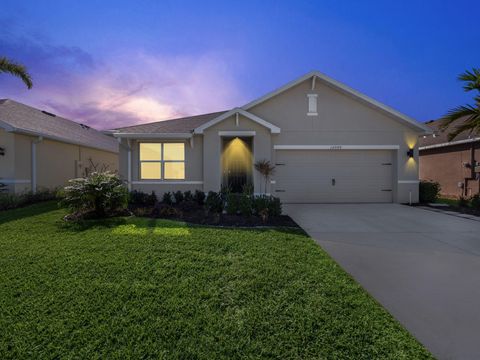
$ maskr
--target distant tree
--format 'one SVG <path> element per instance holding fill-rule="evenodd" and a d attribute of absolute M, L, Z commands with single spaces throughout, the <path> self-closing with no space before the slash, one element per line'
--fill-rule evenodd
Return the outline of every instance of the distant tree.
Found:
<path fill-rule="evenodd" d="M 475 105 L 468 104 L 451 109 L 443 118 L 440 127 L 443 131 L 448 128 L 457 120 L 465 117 L 465 121 L 461 124 L 453 129 L 454 130 L 447 135 L 450 142 L 461 133 L 465 131 L 469 131 L 475 133 L 480 133 L 480 94 L 478 94 L 474 97 Z M 472 91 L 476 91 L 480 93 L 480 68 L 473 68 L 472 71 L 467 71 L 459 75 L 458 80 L 465 82 L 463 87 L 466 92 Z"/>
<path fill-rule="evenodd" d="M 33 86 L 31 77 L 24 65 L 17 63 L 5 57 L 0 57 L 0 73 L 9 73 L 14 76 L 19 77 L 24 83 L 29 90 Z"/>

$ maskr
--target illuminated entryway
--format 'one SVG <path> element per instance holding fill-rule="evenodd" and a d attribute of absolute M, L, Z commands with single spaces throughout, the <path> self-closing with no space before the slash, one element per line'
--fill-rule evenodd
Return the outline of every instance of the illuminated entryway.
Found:
<path fill-rule="evenodd" d="M 243 191 L 245 185 L 252 184 L 253 158 L 252 151 L 252 137 L 222 137 L 222 186 L 229 187 L 230 191 L 238 193 Z"/>

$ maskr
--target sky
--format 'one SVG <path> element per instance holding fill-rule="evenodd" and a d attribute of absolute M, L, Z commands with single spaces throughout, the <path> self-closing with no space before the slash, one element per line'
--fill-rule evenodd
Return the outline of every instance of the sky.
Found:
<path fill-rule="evenodd" d="M 0 54 L 26 65 L 33 78 L 33 87 L 30 91 L 16 78 L 0 73 L 0 98 L 10 98 L 100 129 L 108 129 L 184 116 L 225 110 L 251 101 L 312 70 L 317 70 L 420 121 L 439 118 L 452 107 L 472 102 L 470 94 L 464 93 L 457 76 L 465 70 L 480 66 L 480 33 L 476 19 L 480 11 L 480 1 L 476 0 L 316 1 L 158 1 L 150 0 L 112 1 L 66 0 L 18 1 L 2 0 L 0 11 Z"/>

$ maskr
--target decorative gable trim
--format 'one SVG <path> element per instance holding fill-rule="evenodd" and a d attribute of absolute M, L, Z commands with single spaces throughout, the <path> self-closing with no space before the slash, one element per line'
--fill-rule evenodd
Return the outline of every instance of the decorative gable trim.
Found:
<path fill-rule="evenodd" d="M 329 77 L 326 75 L 318 71 L 312 71 L 261 97 L 241 107 L 247 111 L 253 107 L 268 100 L 273 97 L 276 96 L 308 79 L 312 79 L 312 89 L 315 85 L 315 79 L 323 82 L 337 90 L 367 104 L 376 109 L 386 113 L 403 123 L 418 130 L 421 133 L 425 133 L 429 134 L 432 132 L 429 127 L 386 105 L 381 103 L 366 95 L 361 93 L 346 85 Z"/>
<path fill-rule="evenodd" d="M 230 117 L 230 116 L 239 114 L 269 129 L 271 133 L 275 133 L 278 134 L 282 130 L 278 127 L 255 115 L 241 108 L 235 108 L 225 113 L 194 129 L 194 134 L 203 134 L 203 131 L 208 128 Z"/>

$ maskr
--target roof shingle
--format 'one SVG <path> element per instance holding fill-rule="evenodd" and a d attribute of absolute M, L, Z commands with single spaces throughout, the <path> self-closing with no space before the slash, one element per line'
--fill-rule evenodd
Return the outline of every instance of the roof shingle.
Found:
<path fill-rule="evenodd" d="M 75 144 L 107 151 L 118 153 L 118 144 L 117 140 L 85 125 L 57 116 L 9 99 L 0 99 L 0 121 L 13 128 L 13 131 L 26 133 Z"/>
<path fill-rule="evenodd" d="M 425 124 L 433 130 L 433 134 L 420 137 L 419 144 L 420 147 L 442 144 L 448 143 L 448 134 L 456 127 L 460 125 L 464 122 L 466 118 L 461 118 L 452 124 L 450 128 L 444 131 L 440 130 L 441 119 L 433 121 L 428 122 Z M 473 139 L 480 137 L 480 134 L 471 133 L 468 131 L 464 131 L 457 136 L 452 142 L 464 140 L 468 140 Z"/>

